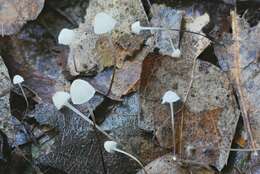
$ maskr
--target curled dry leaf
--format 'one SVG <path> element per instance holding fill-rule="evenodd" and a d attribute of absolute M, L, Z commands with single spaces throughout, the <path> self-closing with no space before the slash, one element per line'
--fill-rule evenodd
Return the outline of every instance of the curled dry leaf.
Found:
<path fill-rule="evenodd" d="M 9 35 L 14 34 L 19 31 L 22 27 L 27 21 L 36 19 L 39 14 L 43 8 L 44 4 L 44 0 L 25 0 L 21 1 L 13 0 L 0 0 L 0 33 L 2 36 L 5 35 Z"/>

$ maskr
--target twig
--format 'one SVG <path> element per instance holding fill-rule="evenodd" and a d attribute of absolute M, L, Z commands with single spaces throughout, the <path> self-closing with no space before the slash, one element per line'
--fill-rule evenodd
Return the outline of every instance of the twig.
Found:
<path fill-rule="evenodd" d="M 180 158 L 182 158 L 182 140 L 183 136 L 182 138 L 183 134 L 182 136 L 183 131 L 182 133 L 184 124 L 184 117 L 183 112 L 182 110 L 181 120 L 181 124 L 180 127 L 181 125 L 180 130 L 180 141 L 179 145 L 180 153 Z"/>
<path fill-rule="evenodd" d="M 240 71 L 240 67 L 241 63 L 240 60 L 240 52 L 239 33 L 239 28 L 237 20 L 237 9 L 235 5 L 235 11 L 231 11 L 232 22 L 233 36 L 235 39 L 236 40 L 235 43 L 234 53 L 235 57 L 234 62 L 235 66 L 232 72 L 235 79 L 236 88 L 240 99 L 240 106 L 242 114 L 244 125 L 248 133 L 252 148 L 254 149 L 256 149 L 255 141 L 254 140 L 251 129 L 248 113 L 246 106 L 246 101 L 245 103 L 244 96 L 245 96 L 241 87 Z M 256 150 L 255 151 L 255 153 L 257 153 Z"/>
<path fill-rule="evenodd" d="M 112 52 L 113 60 L 113 69 L 112 76 L 108 90 L 106 94 L 107 97 L 110 93 L 113 85 L 113 84 L 115 76 L 116 70 L 116 66 L 117 62 L 116 57 L 114 50 L 115 49 L 112 41 L 111 36 L 107 37 L 109 38 L 109 44 L 111 48 Z"/>

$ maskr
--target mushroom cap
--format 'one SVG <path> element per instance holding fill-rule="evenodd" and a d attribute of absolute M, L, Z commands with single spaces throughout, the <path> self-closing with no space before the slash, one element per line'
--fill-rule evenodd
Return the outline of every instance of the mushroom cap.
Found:
<path fill-rule="evenodd" d="M 65 28 L 63 28 L 60 32 L 58 38 L 58 43 L 61 44 L 65 45 L 69 45 L 74 41 L 76 37 L 76 33 L 72 30 Z"/>
<path fill-rule="evenodd" d="M 94 30 L 95 34 L 102 34 L 107 33 L 113 30 L 117 22 L 115 19 L 114 19 L 109 15 L 103 12 L 96 14 L 95 18 L 94 19 L 94 24 L 93 22 Z"/>
<path fill-rule="evenodd" d="M 181 53 L 180 49 L 177 49 L 173 51 L 171 56 L 177 58 L 179 58 L 181 55 Z"/>
<path fill-rule="evenodd" d="M 52 98 L 53 102 L 53 103 L 58 110 L 59 110 L 68 102 L 70 98 L 70 94 L 66 92 L 62 91 L 58 91 L 60 92 L 56 92 L 53 96 Z"/>
<path fill-rule="evenodd" d="M 24 78 L 23 77 L 19 75 L 15 75 L 13 78 L 13 84 L 19 84 L 23 82 L 24 82 Z"/>
<path fill-rule="evenodd" d="M 162 100 L 162 104 L 167 103 L 165 102 L 169 103 L 173 103 L 179 100 L 180 100 L 180 98 L 175 92 L 171 91 L 167 91 L 163 96 Z"/>
<path fill-rule="evenodd" d="M 78 80 L 74 80 L 70 88 L 71 99 L 73 104 L 82 104 L 89 101 L 95 94 L 96 91 L 94 87 L 86 81 L 85 80 L 77 79 Z"/>
<path fill-rule="evenodd" d="M 109 153 L 114 153 L 116 148 L 117 148 L 118 144 L 114 141 L 106 141 L 104 144 L 104 146 L 105 150 Z"/>
<path fill-rule="evenodd" d="M 140 21 L 136 21 L 138 22 L 134 22 L 131 26 L 131 31 L 136 34 L 140 34 L 140 32 L 142 29 L 141 24 L 140 26 Z"/>

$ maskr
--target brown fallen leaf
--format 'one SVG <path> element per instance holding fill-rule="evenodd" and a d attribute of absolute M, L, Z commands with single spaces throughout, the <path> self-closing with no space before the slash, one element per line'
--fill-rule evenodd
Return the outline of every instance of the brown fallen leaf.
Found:
<path fill-rule="evenodd" d="M 108 96 L 109 97 L 114 100 L 122 100 L 121 97 L 128 94 L 133 91 L 137 90 L 139 84 L 140 76 L 141 76 L 142 62 L 138 61 L 126 61 L 121 69 L 116 70 L 111 90 Z M 96 90 L 102 94 L 106 95 L 107 94 L 112 76 L 113 71 L 111 69 L 107 69 L 100 73 L 96 76 L 93 78 L 89 78 L 88 81 L 94 86 Z"/>
<path fill-rule="evenodd" d="M 36 19 L 39 14 L 43 8 L 44 4 L 44 0 L 24 0 L 20 1 L 14 0 L 0 0 L 0 35 L 4 36 L 5 35 L 9 35 L 14 34 L 19 31 L 26 22 L 32 20 Z"/>
<path fill-rule="evenodd" d="M 62 73 L 63 69 L 62 64 L 65 64 L 66 60 L 64 55 L 64 53 L 57 54 L 57 47 L 55 41 L 51 38 L 46 36 L 47 31 L 40 26 L 36 22 L 25 26 L 17 35 L 13 36 L 9 39 L 5 39 L 1 40 L 0 44 L 2 49 L 5 54 L 5 61 L 10 71 L 11 76 L 17 74 L 18 74 L 24 77 L 25 81 L 24 85 L 26 86 L 25 90 L 30 89 L 34 91 L 43 101 L 51 102 L 51 98 L 53 94 L 58 90 L 66 90 L 69 84 Z M 38 38 L 42 38 L 45 37 L 44 40 Z"/>
<path fill-rule="evenodd" d="M 186 152 L 182 154 L 180 154 L 181 158 L 203 162 L 205 164 L 214 164 L 218 159 L 219 153 L 218 147 L 222 137 L 221 136 L 219 128 L 217 126 L 219 119 L 220 114 L 224 111 L 222 108 L 218 108 L 196 114 L 191 112 L 185 107 L 182 111 L 175 115 L 176 138 L 176 142 L 179 152 Z M 160 126 L 156 132 L 156 136 L 158 141 L 162 146 L 170 148 L 172 145 L 171 125 L 169 121 L 165 126 Z M 192 154 L 186 153 L 187 148 L 194 147 Z M 183 116 L 183 122 L 181 121 Z"/>
<path fill-rule="evenodd" d="M 213 170 L 208 167 L 204 165 L 201 165 L 198 163 L 190 161 L 175 161 L 174 162 L 173 157 L 171 154 L 167 154 L 163 156 L 156 159 L 144 167 L 146 168 L 147 174 L 188 174 L 192 173 L 197 174 L 213 174 L 215 173 L 214 170 Z M 141 171 L 136 174 L 145 174 L 143 173 L 145 172 Z"/>
<path fill-rule="evenodd" d="M 248 24 L 245 19 L 238 17 L 233 11 L 232 15 L 234 36 L 229 33 L 224 33 L 222 38 L 223 46 L 219 45 L 215 45 L 214 49 L 215 53 L 218 58 L 220 66 L 223 71 L 226 71 L 230 79 L 232 80 L 234 88 L 238 97 L 240 107 L 244 122 L 245 128 L 247 132 L 251 148 L 260 147 L 260 136 L 259 132 L 260 128 L 260 122 L 259 118 L 260 110 L 259 111 L 260 102 L 259 98 L 260 94 L 260 72 L 259 56 L 260 44 L 259 40 L 260 36 L 260 23 L 253 27 Z"/>
<path fill-rule="evenodd" d="M 239 115 L 230 84 L 227 76 L 216 67 L 204 61 L 196 61 L 194 72 L 194 80 L 189 91 L 190 77 L 193 65 L 190 59 L 182 59 L 156 55 L 149 55 L 144 61 L 140 89 L 141 112 L 139 116 L 139 127 L 147 131 L 155 131 L 159 144 L 164 147 L 171 148 L 172 144 L 171 127 L 169 123 L 170 115 L 170 111 L 169 106 L 161 104 L 161 99 L 164 93 L 168 90 L 173 90 L 180 96 L 183 103 L 188 92 L 189 93 L 184 109 L 180 103 L 174 106 L 176 113 L 181 107 L 183 112 L 178 112 L 176 127 L 183 125 L 182 132 L 178 131 L 176 135 L 180 138 L 178 146 L 180 157 L 184 157 L 190 159 L 185 152 L 186 146 L 194 146 L 197 150 L 192 159 L 199 162 L 212 165 L 221 170 L 226 163 L 229 151 L 227 150 L 231 145 Z M 221 151 L 217 148 L 226 149 Z"/>
<path fill-rule="evenodd" d="M 99 63 L 102 68 L 100 69 L 103 69 L 107 67 L 110 67 L 114 65 L 114 56 L 117 69 L 118 68 L 122 68 L 126 59 L 129 57 L 133 57 L 135 53 L 141 49 L 141 44 L 142 44 L 144 40 L 142 37 L 134 35 L 126 34 L 121 37 L 120 37 L 118 41 L 112 45 L 111 45 L 108 37 L 101 37 L 97 40 L 96 45 L 96 51 L 97 53 L 100 57 Z"/>

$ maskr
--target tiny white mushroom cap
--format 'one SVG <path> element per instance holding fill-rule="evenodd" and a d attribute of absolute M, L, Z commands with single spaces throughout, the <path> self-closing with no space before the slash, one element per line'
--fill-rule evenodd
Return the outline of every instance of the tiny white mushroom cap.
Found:
<path fill-rule="evenodd" d="M 56 92 L 53 96 L 52 98 L 53 102 L 53 103 L 58 110 L 59 110 L 68 102 L 70 98 L 70 94 L 66 92 L 62 91 L 58 91 L 60 92 Z"/>
<path fill-rule="evenodd" d="M 82 104 L 89 101 L 94 95 L 96 91 L 94 87 L 86 81 L 85 80 L 77 79 L 78 80 L 74 80 L 70 88 L 71 99 L 73 104 Z"/>
<path fill-rule="evenodd" d="M 13 84 L 19 84 L 23 82 L 24 82 L 24 78 L 23 77 L 19 75 L 15 75 L 13 78 Z"/>
<path fill-rule="evenodd" d="M 96 14 L 96 17 L 95 15 L 93 26 L 94 24 L 94 30 L 95 34 L 103 34 L 109 32 L 113 30 L 117 22 L 115 19 L 114 19 L 109 15 L 103 12 L 99 12 L 101 13 Z"/>
<path fill-rule="evenodd" d="M 180 100 L 180 98 L 175 92 L 171 91 L 167 91 L 164 95 L 162 99 L 162 104 L 167 103 L 173 103 L 179 100 Z"/>
<path fill-rule="evenodd" d="M 69 45 L 74 41 L 76 37 L 76 33 L 72 30 L 65 28 L 63 28 L 60 32 L 58 38 L 58 43 L 61 44 L 65 45 Z"/>
<path fill-rule="evenodd" d="M 104 144 L 104 146 L 105 150 L 109 153 L 114 153 L 116 148 L 117 148 L 118 144 L 114 141 L 106 141 Z"/>
<path fill-rule="evenodd" d="M 138 22 L 134 22 L 131 26 L 131 31 L 136 34 L 140 34 L 140 32 L 142 29 L 141 24 L 140 26 L 140 21 L 136 21 Z"/>
<path fill-rule="evenodd" d="M 256 156 L 254 157 L 258 156 L 258 152 L 256 150 L 253 154 L 253 156 Z"/>
<path fill-rule="evenodd" d="M 171 56 L 177 58 L 179 58 L 181 56 L 181 52 L 180 49 L 175 49 L 177 50 L 174 50 Z"/>

